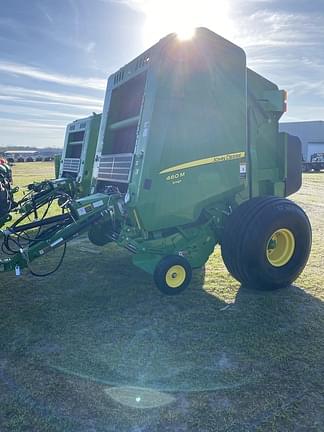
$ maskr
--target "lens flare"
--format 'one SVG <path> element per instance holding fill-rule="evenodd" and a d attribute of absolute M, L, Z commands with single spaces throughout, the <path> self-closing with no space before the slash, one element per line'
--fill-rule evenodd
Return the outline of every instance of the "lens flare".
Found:
<path fill-rule="evenodd" d="M 193 27 L 189 28 L 191 27 L 185 28 L 185 27 L 183 28 L 181 30 L 181 28 L 177 31 L 177 35 L 178 39 L 182 41 L 189 40 L 193 38 L 195 34 L 195 28 Z"/>
<path fill-rule="evenodd" d="M 230 4 L 232 3 L 227 0 L 201 0 L 197 1 L 177 0 L 128 0 L 128 4 L 140 11 L 144 14 L 145 18 L 143 29 L 143 38 L 146 45 L 151 45 L 163 37 L 170 33 L 174 33 L 178 34 L 180 40 L 190 39 L 194 34 L 196 27 L 206 27 L 228 39 L 232 40 L 236 30 L 233 22 L 231 18 L 231 11 Z"/>

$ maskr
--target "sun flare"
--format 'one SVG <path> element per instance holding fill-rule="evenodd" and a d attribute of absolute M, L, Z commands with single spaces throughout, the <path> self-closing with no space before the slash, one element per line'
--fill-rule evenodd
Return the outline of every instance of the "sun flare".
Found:
<path fill-rule="evenodd" d="M 189 40 L 193 38 L 195 34 L 195 27 L 184 27 L 182 28 L 181 28 L 176 31 L 177 37 L 181 40 Z"/>
<path fill-rule="evenodd" d="M 137 4 L 145 15 L 144 35 L 144 41 L 146 45 L 150 45 L 156 42 L 161 38 L 170 33 L 176 33 L 180 39 L 189 39 L 194 35 L 195 27 L 206 27 L 225 37 L 230 39 L 234 33 L 233 25 L 230 16 L 229 4 L 228 0 L 202 0 L 198 1 L 174 0 L 137 0 Z"/>

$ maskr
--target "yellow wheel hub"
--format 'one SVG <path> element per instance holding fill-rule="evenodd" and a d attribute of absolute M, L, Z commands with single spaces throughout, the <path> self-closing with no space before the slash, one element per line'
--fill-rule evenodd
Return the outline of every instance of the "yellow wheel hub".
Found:
<path fill-rule="evenodd" d="M 267 245 L 267 249 L 266 253 L 268 261 L 275 267 L 281 267 L 288 263 L 293 255 L 295 248 L 295 238 L 293 234 L 290 230 L 286 229 L 280 229 L 275 231 L 268 241 Z"/>
<path fill-rule="evenodd" d="M 171 288 L 178 288 L 184 283 L 186 276 L 186 272 L 185 268 L 180 265 L 175 265 L 171 267 L 170 268 L 166 274 L 166 281 L 167 285 Z"/>

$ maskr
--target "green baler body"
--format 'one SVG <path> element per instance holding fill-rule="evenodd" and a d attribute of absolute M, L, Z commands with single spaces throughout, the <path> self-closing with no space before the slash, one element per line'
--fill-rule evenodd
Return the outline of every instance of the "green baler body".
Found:
<path fill-rule="evenodd" d="M 63 152 L 60 165 L 59 177 L 72 177 L 76 182 L 78 196 L 85 196 L 89 194 L 92 177 L 92 173 L 101 119 L 101 114 L 93 114 L 92 116 L 82 119 L 77 120 L 67 126 L 65 141 Z"/>
<path fill-rule="evenodd" d="M 195 222 L 200 216 L 204 208 L 216 202 L 231 202 L 240 192 L 240 200 L 259 193 L 284 195 L 284 179 L 280 166 L 283 162 L 278 129 L 278 121 L 284 110 L 284 95 L 277 86 L 246 68 L 246 60 L 243 50 L 206 29 L 198 29 L 194 39 L 186 42 L 179 41 L 175 35 L 170 35 L 115 74 L 109 79 L 104 111 L 105 120 L 99 137 L 98 156 L 122 152 L 118 147 L 118 141 L 134 156 L 128 188 L 129 208 L 135 210 L 140 226 L 147 231 L 154 231 Z M 247 159 L 251 185 L 239 168 Z M 137 132 L 130 138 L 132 127 Z M 125 136 L 116 138 L 116 131 Z"/>
<path fill-rule="evenodd" d="M 134 263 L 148 271 L 152 271 L 158 259 L 167 254 L 184 254 L 194 268 L 204 263 L 221 238 L 224 216 L 244 201 L 256 196 L 274 195 L 282 197 L 297 190 L 301 183 L 298 179 L 287 186 L 288 159 L 288 135 L 278 133 L 278 121 L 286 109 L 286 92 L 279 90 L 276 85 L 246 67 L 246 58 L 243 50 L 207 29 L 199 28 L 191 41 L 181 41 L 173 34 L 168 36 L 111 76 L 108 82 L 93 174 L 92 192 L 106 192 L 109 185 L 123 193 L 127 219 L 120 224 L 117 242 L 135 252 Z"/>
<path fill-rule="evenodd" d="M 253 197 L 265 195 L 270 195 L 285 196 L 286 169 L 287 159 L 285 152 L 284 140 L 288 138 L 287 134 L 280 134 L 278 130 L 278 122 L 283 113 L 286 108 L 286 93 L 283 91 L 279 91 L 276 85 L 249 69 L 248 68 L 247 73 L 248 105 L 247 114 L 248 133 L 247 152 L 249 159 L 249 178 L 250 196 Z"/>
<path fill-rule="evenodd" d="M 240 157 L 246 146 L 246 112 L 244 104 L 246 91 L 245 74 L 245 56 L 242 50 L 222 39 L 210 37 L 208 33 L 196 39 L 195 44 L 179 44 L 178 39 L 173 39 L 153 55 L 151 70 L 149 70 L 146 93 L 151 101 L 145 101 L 139 131 L 135 160 L 135 164 L 129 189 L 131 196 L 130 206 L 136 210 L 144 228 L 149 231 L 187 224 L 197 220 L 203 209 L 217 199 L 225 199 L 241 188 L 240 171 Z M 209 163 L 210 159 L 232 154 L 237 155 L 236 159 L 225 162 Z M 219 58 L 226 54 L 227 58 L 226 64 L 219 63 Z"/>

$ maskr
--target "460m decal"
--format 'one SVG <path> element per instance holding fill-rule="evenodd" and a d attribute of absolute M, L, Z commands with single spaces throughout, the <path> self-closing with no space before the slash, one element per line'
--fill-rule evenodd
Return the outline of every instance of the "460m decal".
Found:
<path fill-rule="evenodd" d="M 214 156 L 207 158 L 196 160 L 189 162 L 177 165 L 174 166 L 160 171 L 160 174 L 164 174 L 176 171 L 199 166 L 216 163 L 226 161 L 241 159 L 245 157 L 245 152 L 237 152 L 235 153 L 229 153 L 227 154 Z"/>

